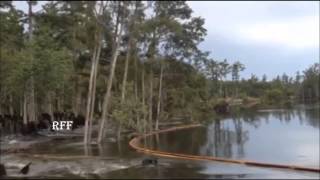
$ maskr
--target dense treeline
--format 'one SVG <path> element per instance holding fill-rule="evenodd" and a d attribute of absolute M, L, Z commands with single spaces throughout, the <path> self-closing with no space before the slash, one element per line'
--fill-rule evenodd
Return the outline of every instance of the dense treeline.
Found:
<path fill-rule="evenodd" d="M 239 81 L 228 81 L 224 82 L 227 89 L 226 94 L 229 96 L 238 97 L 245 100 L 249 97 L 259 98 L 262 104 L 267 105 L 279 105 L 277 106 L 289 105 L 293 103 L 310 103 L 319 102 L 320 98 L 319 86 L 320 78 L 320 63 L 315 63 L 301 73 L 297 70 L 295 77 L 291 77 L 285 74 L 279 75 L 267 82 L 267 77 L 265 74 L 260 80 L 257 76 L 253 75 L 247 80 L 243 79 Z"/>
<path fill-rule="evenodd" d="M 226 60 L 218 61 L 209 58 L 209 53 L 198 50 L 198 45 L 205 37 L 204 19 L 192 16 L 192 11 L 186 2 L 157 1 L 153 2 L 127 1 L 123 2 L 87 1 L 72 1 L 68 2 L 52 1 L 46 3 L 41 11 L 36 12 L 32 10 L 37 1 L 27 1 L 28 7 L 28 12 L 23 12 L 15 8 L 10 1 L 0 1 L 1 24 L 0 89 L 0 114 L 13 115 L 25 126 L 31 122 L 37 123 L 45 114 L 51 117 L 58 117 L 59 113 L 72 113 L 65 117 L 72 118 L 84 116 L 84 143 L 92 142 L 92 126 L 97 124 L 99 128 L 97 138 L 98 143 L 102 141 L 109 123 L 114 121 L 117 125 L 119 138 L 122 128 L 132 128 L 140 132 L 146 132 L 159 128 L 159 122 L 174 116 L 196 119 L 199 112 L 210 112 L 221 97 L 233 97 L 237 98 L 256 97 L 270 104 L 278 102 L 279 98 L 295 97 L 300 100 L 308 99 L 319 100 L 319 64 L 315 64 L 294 79 L 284 75 L 271 81 L 261 80 L 254 76 L 247 80 L 240 80 L 240 72 L 244 70 L 245 66 L 239 62 L 231 64 Z M 231 81 L 226 79 L 229 74 L 233 77 Z"/>

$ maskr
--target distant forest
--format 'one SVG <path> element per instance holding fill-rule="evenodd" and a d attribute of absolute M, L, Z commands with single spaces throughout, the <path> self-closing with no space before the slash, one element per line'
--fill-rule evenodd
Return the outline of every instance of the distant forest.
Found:
<path fill-rule="evenodd" d="M 175 117 L 198 119 L 199 114 L 213 111 L 214 106 L 227 98 L 238 99 L 245 103 L 253 99 L 259 100 L 260 104 L 267 105 L 285 106 L 293 103 L 316 102 L 320 100 L 319 84 L 320 64 L 315 63 L 302 72 L 297 72 L 295 78 L 281 73 L 275 79 L 268 81 L 265 75 L 261 80 L 254 75 L 248 79 L 241 79 L 240 74 L 246 67 L 240 62 L 230 63 L 226 60 L 216 60 L 209 57 L 209 52 L 203 52 L 198 47 L 206 35 L 203 18 L 193 16 L 191 8 L 184 1 L 157 1 L 151 2 L 129 1 L 120 2 L 112 1 L 50 1 L 44 5 L 42 10 L 34 12 L 35 1 L 28 1 L 28 13 L 15 8 L 10 1 L 0 1 L 0 51 L 0 124 L 3 130 L 10 119 L 22 127 L 39 123 L 45 113 L 54 119 L 63 112 L 71 117 L 83 119 L 84 131 L 84 144 L 93 140 L 92 125 L 98 125 L 97 142 L 102 141 L 110 123 L 117 124 L 119 135 L 122 129 L 130 128 L 140 132 L 148 132 L 159 128 L 159 122 Z M 231 81 L 225 78 L 231 74 Z"/>

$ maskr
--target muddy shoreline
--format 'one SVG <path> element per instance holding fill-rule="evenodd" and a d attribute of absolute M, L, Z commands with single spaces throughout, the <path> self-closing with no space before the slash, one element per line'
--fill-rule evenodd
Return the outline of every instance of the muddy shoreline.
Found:
<path fill-rule="evenodd" d="M 6 167 L 7 173 L 7 177 L 12 178 L 17 178 L 26 177 L 30 178 L 34 177 L 39 178 L 60 178 L 64 177 L 81 178 L 95 178 L 104 176 L 111 171 L 122 170 L 120 169 L 135 167 L 141 165 L 141 160 L 145 155 L 138 153 L 127 145 L 131 138 L 137 135 L 137 133 L 130 130 L 123 130 L 122 135 L 121 142 L 118 142 L 116 136 L 116 125 L 110 125 L 106 138 L 102 145 L 94 143 L 85 146 L 82 142 L 83 138 L 83 128 L 80 128 L 73 131 L 49 132 L 41 132 L 37 135 L 30 135 L 26 136 L 18 135 L 9 135 L 1 137 L 0 146 L 0 162 Z M 23 166 L 32 161 L 31 169 L 29 175 L 23 175 L 19 174 L 19 171 Z M 103 153 L 111 148 L 119 147 L 122 146 L 122 152 L 112 151 L 113 154 Z M 167 127 L 182 123 L 180 122 L 171 122 L 167 123 L 161 123 L 161 126 Z M 121 153 L 125 152 L 131 154 L 130 157 L 122 157 Z M 97 126 L 93 126 L 94 133 L 98 128 Z M 59 149 L 67 149 L 66 151 Z"/>

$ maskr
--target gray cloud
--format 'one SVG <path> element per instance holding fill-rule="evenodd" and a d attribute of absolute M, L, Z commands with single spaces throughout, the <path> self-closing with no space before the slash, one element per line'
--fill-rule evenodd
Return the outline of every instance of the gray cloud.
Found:
<path fill-rule="evenodd" d="M 195 15 L 200 16 L 206 19 L 206 27 L 208 31 L 208 35 L 205 41 L 201 45 L 201 49 L 211 51 L 211 56 L 215 59 L 222 59 L 226 58 L 232 62 L 239 60 L 246 65 L 246 69 L 241 75 L 247 79 L 252 73 L 261 77 L 264 74 L 272 78 L 279 74 L 284 73 L 292 75 L 297 71 L 303 70 L 312 64 L 319 61 L 319 2 L 199 2 L 193 1 L 188 3 L 194 11 Z M 248 33 L 242 35 L 240 32 L 247 29 L 253 30 Z"/>
<path fill-rule="evenodd" d="M 240 74 L 245 78 L 249 78 L 253 73 L 261 78 L 264 73 L 270 78 L 272 78 L 279 74 L 285 73 L 289 75 L 293 75 L 297 70 L 302 71 L 310 65 L 316 62 L 315 57 L 319 57 L 319 51 L 315 49 L 308 49 L 304 51 L 292 51 L 284 50 L 280 48 L 270 45 L 259 45 L 243 44 L 235 43 L 227 38 L 220 37 L 218 38 L 209 38 L 212 40 L 204 42 L 201 46 L 202 49 L 211 50 L 211 56 L 215 59 L 222 60 L 225 58 L 232 62 L 239 60 L 246 66 L 246 70 Z"/>
<path fill-rule="evenodd" d="M 313 37 L 320 37 L 313 34 L 310 37 L 310 32 L 319 34 L 319 28 L 314 31 L 309 31 L 310 28 L 319 27 L 319 2 L 273 2 L 269 1 L 265 2 L 229 2 L 231 1 L 221 2 L 217 1 L 213 2 L 208 1 L 202 2 L 192 1 L 188 1 L 188 3 L 194 11 L 194 15 L 203 17 L 206 21 L 205 27 L 207 28 L 208 34 L 205 40 L 201 45 L 201 49 L 211 51 L 211 56 L 215 59 L 222 59 L 226 58 L 231 62 L 239 60 L 246 65 L 246 69 L 241 75 L 247 79 L 252 73 L 261 77 L 264 74 L 272 78 L 279 74 L 285 73 L 292 75 L 299 70 L 303 70 L 313 63 L 319 62 L 319 39 Z M 310 46 L 302 48 L 296 48 L 285 46 L 285 44 L 277 44 L 277 42 L 254 41 L 254 39 L 247 37 L 239 32 L 244 29 L 253 27 L 257 25 L 262 25 L 259 30 L 264 29 L 263 25 L 272 23 L 274 22 L 281 25 L 290 22 L 302 23 L 295 26 L 301 28 L 295 33 L 300 33 L 299 37 L 307 34 L 309 39 L 312 41 Z M 15 1 L 14 4 L 18 9 L 27 10 L 27 6 L 26 2 L 19 1 Z M 307 17 L 312 17 L 312 24 L 307 27 L 306 24 L 303 24 L 304 20 L 298 22 L 298 20 Z M 35 8 L 36 11 L 40 10 L 42 5 L 47 2 L 41 1 Z M 281 32 L 286 34 L 286 26 Z M 257 35 L 263 35 L 258 30 Z M 290 28 L 287 33 L 291 33 Z M 299 40 L 304 39 L 302 36 Z M 307 44 L 310 40 L 306 40 Z M 281 37 L 280 35 L 274 37 Z"/>

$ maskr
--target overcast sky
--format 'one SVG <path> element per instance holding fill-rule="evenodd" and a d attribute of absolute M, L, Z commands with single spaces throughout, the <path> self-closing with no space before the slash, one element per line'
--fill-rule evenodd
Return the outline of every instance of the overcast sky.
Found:
<path fill-rule="evenodd" d="M 270 78 L 285 72 L 289 75 L 294 75 L 297 70 L 301 71 L 308 67 L 312 64 L 319 61 L 319 14 L 320 2 L 288 2 L 290 1 L 278 2 L 267 1 L 261 2 L 232 2 L 228 1 L 214 2 L 206 1 L 202 2 L 196 1 L 191 1 L 186 3 L 188 3 L 193 10 L 195 16 L 200 16 L 205 18 L 205 27 L 207 30 L 207 36 L 204 41 L 200 46 L 202 50 L 211 51 L 212 59 L 222 60 L 225 58 L 232 62 L 239 60 L 246 66 L 245 71 L 241 73 L 242 77 L 247 78 L 252 74 L 256 74 L 259 78 L 265 73 Z M 27 10 L 26 2 L 15 2 L 16 7 L 20 9 Z M 35 9 L 39 10 L 44 2 L 42 2 Z"/>

